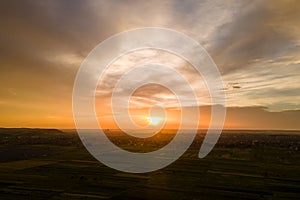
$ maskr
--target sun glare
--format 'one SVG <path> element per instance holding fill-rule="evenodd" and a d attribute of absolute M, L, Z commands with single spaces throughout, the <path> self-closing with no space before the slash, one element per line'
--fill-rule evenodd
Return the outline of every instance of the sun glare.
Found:
<path fill-rule="evenodd" d="M 163 120 L 163 118 L 159 117 L 147 117 L 147 120 L 150 125 L 156 125 L 160 124 Z"/>

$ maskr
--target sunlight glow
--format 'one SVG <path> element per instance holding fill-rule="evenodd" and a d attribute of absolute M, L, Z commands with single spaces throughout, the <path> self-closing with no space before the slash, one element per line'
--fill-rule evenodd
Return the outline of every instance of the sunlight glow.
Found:
<path fill-rule="evenodd" d="M 148 117 L 146 118 L 149 124 L 152 125 L 157 125 L 163 121 L 164 119 L 160 117 Z"/>

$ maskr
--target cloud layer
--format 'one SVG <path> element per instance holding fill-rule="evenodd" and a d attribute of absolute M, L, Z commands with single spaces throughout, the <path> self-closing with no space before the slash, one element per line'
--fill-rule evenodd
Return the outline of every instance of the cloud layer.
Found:
<path fill-rule="evenodd" d="M 2 112 L 0 118 L 0 125 L 24 123 L 29 120 L 28 113 L 32 113 L 34 119 L 61 116 L 66 119 L 71 119 L 71 99 L 73 83 L 78 69 L 81 63 L 91 50 L 100 42 L 112 35 L 129 29 L 153 26 L 171 28 L 185 33 L 194 38 L 207 49 L 221 71 L 226 87 L 227 101 L 228 107 L 247 107 L 260 106 L 266 110 L 279 112 L 300 109 L 300 2 L 296 0 L 280 1 L 237 1 L 233 0 L 226 2 L 219 0 L 196 1 L 192 0 L 152 1 L 121 0 L 103 1 L 83 1 L 79 0 L 69 1 L 52 0 L 40 1 L 21 1 L 12 0 L 2 2 L 0 24 L 1 28 L 0 37 L 0 108 Z M 178 61 L 177 69 L 188 77 L 197 92 L 200 103 L 207 104 L 208 95 L 200 78 L 188 65 Z M 121 72 L 116 68 L 108 73 L 105 85 L 98 88 L 99 95 L 109 95 L 112 84 L 119 78 Z M 153 99 L 160 101 L 164 99 L 173 102 L 173 98 L 161 88 L 153 88 L 152 93 L 137 94 L 136 98 Z M 171 64 L 169 57 L 161 53 L 155 58 L 167 64 Z M 149 52 L 144 52 L 139 59 L 149 59 Z M 176 80 L 169 79 L 176 85 Z"/>

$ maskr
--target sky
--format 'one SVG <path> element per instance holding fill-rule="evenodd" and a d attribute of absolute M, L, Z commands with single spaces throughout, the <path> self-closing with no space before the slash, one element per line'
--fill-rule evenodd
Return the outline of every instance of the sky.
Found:
<path fill-rule="evenodd" d="M 106 1 L 28 0 L 20 1 L 8 0 L 1 3 L 0 16 L 0 127 L 39 127 L 74 128 L 72 113 L 72 94 L 74 81 L 80 65 L 94 47 L 112 35 L 128 30 L 145 27 L 160 27 L 173 29 L 182 32 L 198 41 L 207 51 L 220 70 L 225 87 L 227 111 L 225 128 L 258 129 L 300 129 L 300 2 L 296 0 L 266 1 L 207 0 L 201 1 L 191 0 L 153 1 L 116 0 Z M 198 97 L 199 105 L 190 105 L 187 98 L 185 106 L 202 108 L 204 116 L 208 116 L 210 103 L 205 86 L 199 77 L 189 65 L 176 56 L 157 50 L 143 50 L 126 55 L 111 65 L 102 82 L 97 89 L 96 106 L 100 120 L 104 121 L 106 127 L 115 127 L 109 118 L 109 96 L 117 79 L 133 64 L 151 59 L 173 66 L 188 77 Z M 155 85 L 151 85 L 133 94 L 132 101 L 133 112 L 145 114 L 147 106 L 160 102 L 170 110 L 178 107 L 175 97 L 170 91 Z M 176 88 L 181 86 L 170 75 L 170 80 Z M 203 117 L 204 127 L 209 119 Z M 146 75 L 156 77 L 156 73 Z"/>

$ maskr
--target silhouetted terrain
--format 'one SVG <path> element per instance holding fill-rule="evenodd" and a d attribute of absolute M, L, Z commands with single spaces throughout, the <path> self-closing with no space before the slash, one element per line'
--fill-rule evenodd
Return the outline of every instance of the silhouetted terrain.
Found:
<path fill-rule="evenodd" d="M 132 174 L 120 172 L 109 168 L 98 162 L 86 151 L 76 133 L 71 131 L 66 132 L 52 129 L 8 129 L 0 128 L 0 193 L 1 199 L 146 199 L 300 199 L 300 133 L 296 131 L 224 131 L 218 143 L 212 152 L 202 160 L 197 157 L 200 146 L 205 135 L 205 131 L 200 131 L 188 151 L 177 161 L 165 168 L 154 172 L 142 174 Z M 139 139 L 127 136 L 117 130 L 107 130 L 106 132 L 112 142 L 125 149 L 137 152 L 151 151 L 161 147 L 169 142 L 173 137 L 173 131 L 163 133 L 147 139 Z"/>

